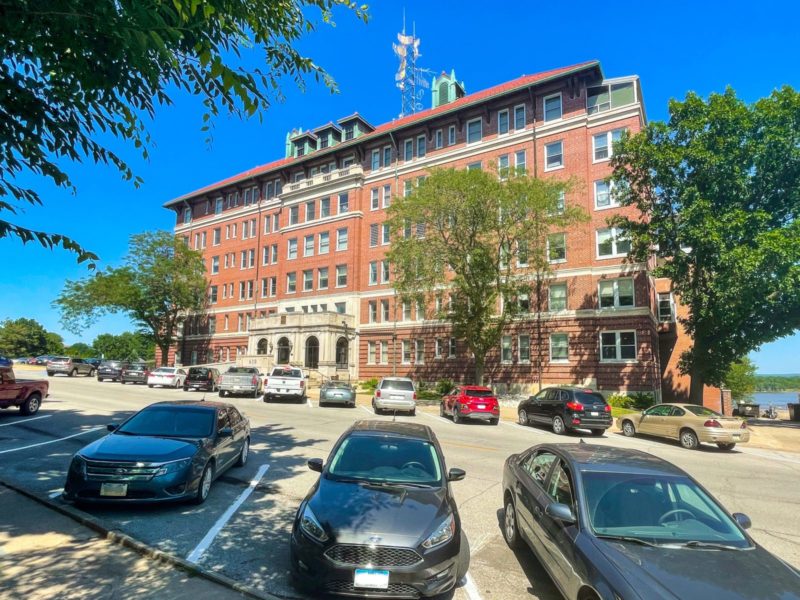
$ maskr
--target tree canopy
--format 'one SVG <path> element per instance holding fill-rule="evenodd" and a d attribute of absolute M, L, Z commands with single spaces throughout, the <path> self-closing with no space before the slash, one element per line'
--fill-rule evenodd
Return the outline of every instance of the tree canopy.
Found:
<path fill-rule="evenodd" d="M 0 150 L 0 238 L 13 235 L 25 242 L 36 241 L 47 247 L 59 246 L 77 253 L 79 262 L 94 260 L 98 257 L 67 236 L 32 230 L 13 223 L 1 213 L 18 214 L 26 205 L 41 205 L 44 199 L 33 189 L 17 182 L 17 177 L 25 171 L 44 177 L 57 186 L 76 191 L 64 165 L 66 160 L 111 164 L 136 185 L 141 182 L 126 161 L 105 140 L 115 137 L 133 145 L 146 159 L 151 140 L 144 123 L 155 115 L 158 106 L 171 104 L 174 94 L 184 92 L 200 97 L 205 109 L 203 130 L 221 110 L 241 116 L 261 115 L 274 101 L 282 99 L 281 84 L 288 77 L 301 87 L 309 76 L 335 91 L 335 83 L 319 65 L 294 47 L 302 36 L 316 29 L 315 12 L 323 23 L 333 24 L 333 9 L 343 7 L 366 21 L 366 6 L 359 7 L 350 0 L 180 0 L 163 1 L 53 0 L 46 2 L 7 0 L 0 2 Z M 241 56 L 254 47 L 261 51 L 263 67 L 245 69 Z"/>
<path fill-rule="evenodd" d="M 633 258 L 645 261 L 655 253 L 658 260 L 655 275 L 669 278 L 679 299 L 688 309 L 688 317 L 681 321 L 693 339 L 693 346 L 681 356 L 680 369 L 691 376 L 690 398 L 701 403 L 703 384 L 721 385 L 730 365 L 765 343 L 781 338 L 800 328 L 800 128 L 800 94 L 787 86 L 752 104 L 745 103 L 730 89 L 705 100 L 690 92 L 683 101 L 670 101 L 668 122 L 652 122 L 639 133 L 616 144 L 612 161 L 616 196 L 624 206 L 636 206 L 642 215 L 631 219 L 617 218 L 614 223 L 630 232 Z"/>
<path fill-rule="evenodd" d="M 153 360 L 155 356 L 155 341 L 151 334 L 139 332 L 124 332 L 117 335 L 107 333 L 98 335 L 93 342 L 93 346 L 96 353 L 106 359 L 134 360 L 138 359 Z"/>
<path fill-rule="evenodd" d="M 724 378 L 724 384 L 731 392 L 732 399 L 737 402 L 744 401 L 750 399 L 756 388 L 756 367 L 747 356 L 731 364 Z"/>
<path fill-rule="evenodd" d="M 125 313 L 139 326 L 150 333 L 161 351 L 162 361 L 166 361 L 170 345 L 174 342 L 178 326 L 189 313 L 198 313 L 205 309 L 207 297 L 207 286 L 204 261 L 200 253 L 190 249 L 183 241 L 165 230 L 132 235 L 128 253 L 122 267 L 111 267 L 79 280 L 67 280 L 62 291 L 53 305 L 61 311 L 61 321 L 67 330 L 78 333 L 102 315 L 110 313 Z"/>
<path fill-rule="evenodd" d="M 64 352 L 63 340 L 60 335 L 48 331 L 35 319 L 20 318 L 15 320 L 7 319 L 0 323 L 0 354 L 9 357 L 27 357 L 48 354 L 60 354 Z"/>

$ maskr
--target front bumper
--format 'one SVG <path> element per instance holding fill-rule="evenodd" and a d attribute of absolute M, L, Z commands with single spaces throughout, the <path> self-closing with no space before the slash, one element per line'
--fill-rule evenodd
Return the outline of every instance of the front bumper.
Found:
<path fill-rule="evenodd" d="M 750 436 L 749 430 L 745 429 L 734 430 L 719 428 L 702 428 L 697 431 L 699 441 L 706 443 L 745 443 L 749 442 Z"/>
<path fill-rule="evenodd" d="M 70 470 L 64 487 L 63 497 L 66 501 L 93 503 L 137 503 L 179 501 L 192 497 L 196 494 L 200 476 L 194 476 L 191 466 L 176 472 L 154 477 L 148 481 L 112 480 L 99 481 L 88 479 L 83 475 Z M 125 496 L 107 496 L 101 495 L 102 483 L 127 484 L 127 491 Z"/>
<path fill-rule="evenodd" d="M 374 567 L 378 569 L 389 571 L 389 586 L 386 590 L 354 588 L 354 576 L 356 568 L 373 568 L 369 565 L 343 565 L 335 562 L 323 555 L 332 543 L 324 546 L 313 541 L 295 527 L 291 537 L 290 562 L 293 576 L 305 587 L 314 591 L 343 596 L 366 598 L 416 598 L 433 596 L 447 592 L 455 587 L 457 581 L 460 535 L 455 535 L 452 540 L 441 547 L 423 553 L 421 562 L 409 567 Z"/>
<path fill-rule="evenodd" d="M 117 371 L 116 372 L 112 371 L 98 371 L 97 374 L 98 379 L 119 379 L 121 376 L 121 372 Z"/>

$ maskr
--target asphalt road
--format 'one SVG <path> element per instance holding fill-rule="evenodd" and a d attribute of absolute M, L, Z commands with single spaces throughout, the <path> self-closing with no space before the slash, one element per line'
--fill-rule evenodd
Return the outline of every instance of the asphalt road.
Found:
<path fill-rule="evenodd" d="M 251 420 L 252 440 L 250 459 L 245 467 L 231 469 L 215 482 L 207 502 L 201 506 L 179 505 L 91 508 L 84 509 L 106 524 L 153 546 L 197 562 L 251 586 L 287 598 L 300 597 L 288 583 L 288 537 L 294 512 L 317 475 L 306 468 L 306 460 L 313 457 L 326 458 L 338 437 L 356 419 L 378 419 L 369 408 L 320 408 L 315 400 L 305 405 L 269 403 L 251 399 L 230 398 Z M 498 427 L 481 423 L 456 425 L 429 409 L 399 420 L 414 420 L 433 427 L 446 454 L 447 466 L 466 469 L 466 480 L 452 483 L 473 556 L 467 583 L 455 591 L 454 599 L 555 599 L 561 596 L 530 552 L 512 552 L 504 543 L 500 529 L 502 464 L 507 456 L 541 442 L 579 442 L 581 435 L 557 436 L 542 428 L 523 427 L 504 420 Z M 84 445 L 106 434 L 105 424 L 122 420 L 136 410 L 158 400 L 202 397 L 202 393 L 137 386 L 60 376 L 51 378 L 51 394 L 36 417 L 21 417 L 17 410 L 0 411 L 0 478 L 41 495 L 55 497 L 60 493 L 71 455 Z M 669 441 L 635 438 L 631 440 L 611 431 L 601 438 L 586 436 L 589 443 L 637 448 L 674 462 L 703 483 L 730 511 L 747 513 L 753 521 L 752 535 L 759 543 L 796 567 L 800 567 L 800 513 L 797 502 L 800 490 L 800 454 L 774 452 L 744 447 L 725 453 L 712 446 L 690 452 Z M 228 521 L 220 520 L 238 500 L 240 504 Z M 43 377 L 43 373 L 20 371 L 19 377 Z"/>

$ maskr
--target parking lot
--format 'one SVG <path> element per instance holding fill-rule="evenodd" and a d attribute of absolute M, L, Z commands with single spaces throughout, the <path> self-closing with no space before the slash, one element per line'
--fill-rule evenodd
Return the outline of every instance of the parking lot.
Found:
<path fill-rule="evenodd" d="M 214 483 L 208 501 L 200 506 L 184 505 L 97 507 L 83 509 L 112 529 L 117 529 L 152 546 L 193 561 L 254 588 L 283 597 L 300 597 L 288 582 L 288 538 L 295 509 L 318 475 L 306 468 L 307 458 L 326 458 L 338 437 L 355 419 L 379 419 L 367 405 L 354 408 L 320 408 L 313 399 L 306 404 L 265 403 L 256 399 L 228 398 L 251 420 L 252 434 L 251 456 L 245 468 L 232 468 Z M 426 408 L 413 417 L 396 417 L 431 425 L 443 446 L 448 466 L 466 469 L 467 479 L 452 484 L 471 549 L 471 566 L 468 578 L 453 596 L 458 599 L 497 598 L 560 598 L 558 593 L 538 562 L 527 552 L 514 553 L 504 543 L 500 528 L 502 463 L 508 455 L 542 442 L 579 442 L 581 435 L 557 436 L 544 429 L 523 427 L 503 420 L 498 427 L 481 423 L 457 425 L 438 416 L 438 410 Z M 16 410 L 0 411 L 0 479 L 43 496 L 58 500 L 71 455 L 80 447 L 106 434 L 105 424 L 120 421 L 136 410 L 158 400 L 201 398 L 204 393 L 126 385 L 85 378 L 52 377 L 49 397 L 37 415 L 23 418 Z M 800 517 L 796 508 L 800 477 L 800 454 L 780 453 L 744 447 L 729 453 L 710 447 L 688 452 L 672 442 L 638 438 L 628 439 L 612 430 L 599 439 L 586 434 L 586 442 L 645 450 L 678 464 L 705 485 L 729 510 L 747 513 L 753 520 L 752 536 L 769 550 L 796 567 L 800 567 Z M 46 377 L 41 371 L 20 371 L 19 378 Z"/>

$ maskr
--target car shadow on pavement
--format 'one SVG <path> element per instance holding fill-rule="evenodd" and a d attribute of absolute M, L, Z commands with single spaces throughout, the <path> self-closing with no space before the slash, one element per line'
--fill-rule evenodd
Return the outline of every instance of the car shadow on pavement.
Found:
<path fill-rule="evenodd" d="M 697 451 L 705 453 L 726 455 L 737 454 L 741 454 L 738 446 L 729 450 L 724 450 L 711 443 L 702 443 L 694 450 L 684 449 L 688 452 Z M 657 436 L 653 436 L 637 433 L 634 439 L 638 439 L 643 441 L 654 442 L 678 449 L 682 449 L 680 442 L 674 439 Z M 618 431 L 614 432 L 615 436 L 625 437 L 622 432 Z"/>

